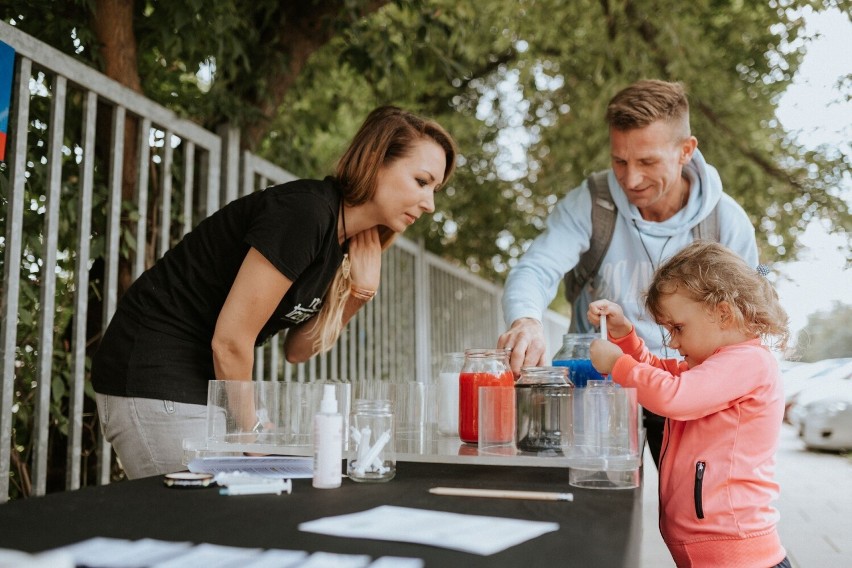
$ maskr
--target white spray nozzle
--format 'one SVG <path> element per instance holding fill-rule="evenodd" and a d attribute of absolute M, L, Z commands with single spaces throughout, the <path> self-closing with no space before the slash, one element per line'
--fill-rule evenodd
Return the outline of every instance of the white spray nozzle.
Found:
<path fill-rule="evenodd" d="M 337 408 L 336 391 L 334 385 L 324 385 L 323 394 L 323 398 L 321 402 L 320 411 L 323 413 L 337 413 Z"/>

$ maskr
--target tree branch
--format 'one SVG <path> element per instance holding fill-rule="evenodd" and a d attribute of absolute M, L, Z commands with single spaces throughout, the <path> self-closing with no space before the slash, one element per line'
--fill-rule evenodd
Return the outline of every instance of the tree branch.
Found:
<path fill-rule="evenodd" d="M 714 110 L 704 103 L 700 101 L 694 104 L 704 116 L 708 118 L 717 128 L 732 140 L 734 145 L 740 153 L 747 157 L 757 165 L 768 175 L 799 190 L 803 191 L 807 189 L 802 183 L 785 170 L 781 168 L 751 148 L 742 141 L 742 137 L 735 132 L 716 114 Z"/>
<path fill-rule="evenodd" d="M 267 89 L 262 93 L 256 93 L 255 103 L 260 112 L 260 116 L 244 127 L 243 146 L 254 150 L 269 130 L 269 126 L 286 94 L 293 85 L 312 54 L 326 44 L 337 34 L 354 23 L 355 19 L 362 18 L 387 4 L 391 0 L 369 0 L 354 14 L 346 10 L 347 2 L 282 2 L 278 15 L 279 25 L 274 27 L 277 32 L 270 45 L 259 47 L 274 54 L 268 58 L 275 64 L 267 66 Z"/>

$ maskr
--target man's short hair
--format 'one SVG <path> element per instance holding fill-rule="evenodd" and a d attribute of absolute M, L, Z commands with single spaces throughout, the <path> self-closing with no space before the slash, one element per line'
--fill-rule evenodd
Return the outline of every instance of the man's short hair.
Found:
<path fill-rule="evenodd" d="M 621 131 L 643 128 L 657 121 L 662 120 L 674 124 L 679 122 L 683 128 L 683 138 L 690 137 L 689 106 L 684 86 L 678 82 L 667 82 L 659 80 L 641 80 L 618 92 L 609 102 L 606 113 L 606 121 L 611 128 Z"/>

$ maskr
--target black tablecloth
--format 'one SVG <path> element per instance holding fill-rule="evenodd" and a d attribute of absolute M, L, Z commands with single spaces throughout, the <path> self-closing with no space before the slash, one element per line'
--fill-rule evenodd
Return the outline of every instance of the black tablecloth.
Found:
<path fill-rule="evenodd" d="M 423 463 L 399 463 L 396 478 L 389 483 L 361 484 L 344 479 L 341 489 L 314 490 L 309 479 L 294 480 L 292 495 L 221 496 L 216 488 L 182 489 L 164 487 L 161 476 L 0 504 L 0 547 L 37 552 L 99 536 L 129 539 L 149 538 L 246 547 L 275 548 L 370 555 L 374 558 L 390 555 L 424 558 L 427 567 L 463 566 L 468 567 L 522 566 L 599 567 L 611 568 L 639 566 L 641 533 L 641 490 L 590 490 L 569 487 L 567 469 Z M 406 543 L 334 537 L 298 531 L 299 522 L 366 510 L 384 504 L 461 513 L 557 522 L 560 529 L 488 557 L 434 547 Z M 439 496 L 428 493 L 429 487 L 443 486 L 573 492 L 574 502 L 561 502 Z"/>

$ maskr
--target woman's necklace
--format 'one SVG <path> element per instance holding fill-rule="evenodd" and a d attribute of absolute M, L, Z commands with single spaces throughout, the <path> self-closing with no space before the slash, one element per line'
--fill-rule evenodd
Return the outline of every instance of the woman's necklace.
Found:
<path fill-rule="evenodd" d="M 351 263 L 348 252 L 344 252 L 341 266 L 342 274 L 345 281 L 349 280 L 351 273 Z M 346 227 L 344 204 L 341 198 L 340 214 L 343 232 L 343 245 L 345 248 L 348 238 Z"/>
<path fill-rule="evenodd" d="M 344 204 L 343 200 L 341 200 L 340 212 L 341 222 L 342 222 L 343 236 L 344 236 L 343 240 L 344 244 L 348 239 L 346 227 L 345 215 Z"/>

